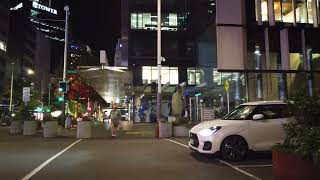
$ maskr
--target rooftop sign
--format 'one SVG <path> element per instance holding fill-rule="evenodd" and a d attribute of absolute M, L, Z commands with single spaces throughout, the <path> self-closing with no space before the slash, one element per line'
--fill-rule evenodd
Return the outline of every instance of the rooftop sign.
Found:
<path fill-rule="evenodd" d="M 57 14 L 57 10 L 46 6 L 42 5 L 37 2 L 34 1 L 32 4 L 32 7 L 36 9 L 38 9 L 49 12 L 50 13 L 58 15 Z"/>

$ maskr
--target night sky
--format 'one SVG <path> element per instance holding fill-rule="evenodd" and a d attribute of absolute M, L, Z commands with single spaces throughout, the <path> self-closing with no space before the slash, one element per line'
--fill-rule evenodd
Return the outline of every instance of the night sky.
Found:
<path fill-rule="evenodd" d="M 59 11 L 63 11 L 63 7 L 67 4 L 70 8 L 70 15 L 72 39 L 88 45 L 94 50 L 99 51 L 101 48 L 107 51 L 109 62 L 113 63 L 114 52 L 117 40 L 120 36 L 121 12 L 121 0 L 92 0 L 88 1 L 84 0 L 52 0 L 53 5 L 51 5 Z"/>

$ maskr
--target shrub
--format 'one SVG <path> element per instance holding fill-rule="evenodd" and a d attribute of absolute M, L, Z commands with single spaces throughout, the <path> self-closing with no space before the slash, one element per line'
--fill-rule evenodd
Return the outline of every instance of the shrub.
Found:
<path fill-rule="evenodd" d="M 279 145 L 276 145 L 275 148 L 283 152 L 288 153 L 293 153 L 298 155 L 306 159 L 313 160 L 314 164 L 318 164 L 320 157 L 320 97 L 316 96 L 310 97 L 304 94 L 300 93 L 296 95 L 288 102 L 289 110 L 293 118 L 284 124 L 284 129 L 286 136 L 284 143 Z"/>
<path fill-rule="evenodd" d="M 30 111 L 28 111 L 27 107 L 23 105 L 20 107 L 20 111 L 16 113 L 15 118 L 14 116 L 13 120 L 20 121 L 28 121 L 33 120 L 33 118 Z"/>

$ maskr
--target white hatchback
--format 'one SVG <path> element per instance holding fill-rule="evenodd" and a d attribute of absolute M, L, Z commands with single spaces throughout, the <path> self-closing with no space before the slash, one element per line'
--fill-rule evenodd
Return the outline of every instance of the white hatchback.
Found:
<path fill-rule="evenodd" d="M 289 120 L 289 113 L 287 108 L 287 104 L 281 101 L 261 101 L 259 102 L 251 102 L 242 104 L 223 118 L 218 120 L 205 121 L 193 127 L 189 132 L 189 147 L 201 153 L 209 154 L 213 154 L 220 151 L 222 159 L 230 161 L 238 161 L 244 159 L 248 151 L 248 150 L 259 151 L 268 151 L 277 143 L 283 143 L 285 136 L 282 124 Z"/>

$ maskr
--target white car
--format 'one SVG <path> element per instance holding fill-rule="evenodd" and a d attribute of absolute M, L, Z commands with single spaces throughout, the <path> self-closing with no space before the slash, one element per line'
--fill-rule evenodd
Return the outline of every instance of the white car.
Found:
<path fill-rule="evenodd" d="M 268 151 L 277 143 L 283 143 L 285 136 L 282 124 L 289 120 L 289 113 L 287 108 L 287 104 L 281 101 L 262 101 L 260 102 L 251 102 L 242 104 L 222 119 L 203 122 L 193 127 L 189 132 L 189 147 L 192 149 L 201 153 L 209 154 L 213 154 L 220 151 L 222 159 L 229 161 L 236 161 L 243 160 L 249 150 L 258 151 Z"/>

